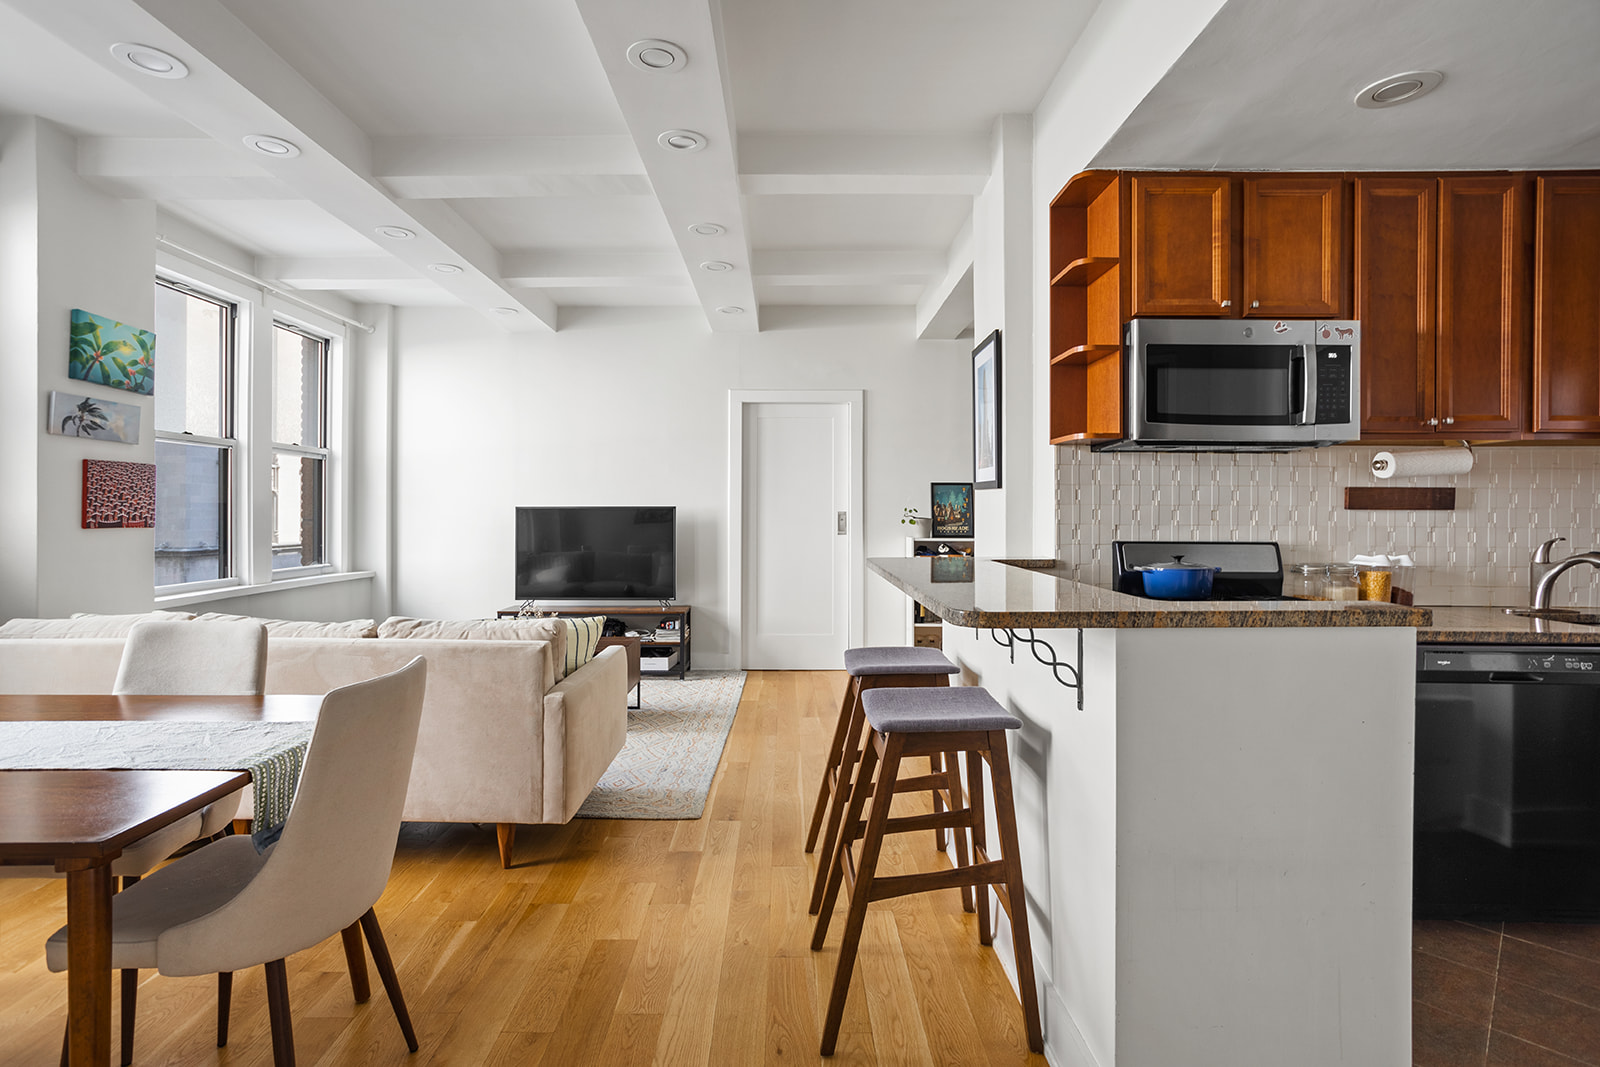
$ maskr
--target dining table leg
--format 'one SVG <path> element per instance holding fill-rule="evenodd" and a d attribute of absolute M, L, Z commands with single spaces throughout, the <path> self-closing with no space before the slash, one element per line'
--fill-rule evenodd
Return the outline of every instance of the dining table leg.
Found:
<path fill-rule="evenodd" d="M 68 1026 L 70 1066 L 107 1064 L 111 1046 L 111 935 L 112 877 L 109 862 L 67 870 L 68 965 Z"/>

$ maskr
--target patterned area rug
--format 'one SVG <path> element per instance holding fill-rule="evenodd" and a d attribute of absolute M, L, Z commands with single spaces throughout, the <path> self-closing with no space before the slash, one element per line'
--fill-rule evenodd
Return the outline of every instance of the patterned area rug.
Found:
<path fill-rule="evenodd" d="M 628 819 L 687 820 L 700 818 L 742 693 L 746 673 L 738 670 L 690 672 L 686 680 L 645 678 L 641 710 L 629 710 L 628 740 L 577 813 L 578 817 Z"/>

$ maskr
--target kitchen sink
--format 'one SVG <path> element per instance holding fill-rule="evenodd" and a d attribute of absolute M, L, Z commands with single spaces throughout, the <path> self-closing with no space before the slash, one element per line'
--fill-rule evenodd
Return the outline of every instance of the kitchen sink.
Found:
<path fill-rule="evenodd" d="M 1519 616 L 1584 625 L 1600 626 L 1600 613 L 1574 608 L 1505 608 L 1505 613 Z"/>

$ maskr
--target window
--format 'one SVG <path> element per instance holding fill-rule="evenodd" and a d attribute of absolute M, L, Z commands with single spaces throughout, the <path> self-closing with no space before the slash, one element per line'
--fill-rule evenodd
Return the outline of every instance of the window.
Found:
<path fill-rule="evenodd" d="M 273 358 L 272 569 L 319 565 L 325 562 L 325 469 L 328 457 L 326 430 L 326 394 L 328 341 L 280 323 L 273 323 Z"/>
<path fill-rule="evenodd" d="M 233 383 L 236 305 L 163 280 L 156 285 L 156 330 L 159 348 L 155 402 L 157 493 L 155 541 L 155 585 L 162 586 L 226 579 L 233 576 L 231 491 L 238 442 L 234 436 Z"/>
<path fill-rule="evenodd" d="M 260 290 L 200 267 L 164 264 L 156 283 L 157 385 L 154 398 L 157 493 L 154 582 L 159 596 L 185 603 L 268 588 L 274 583 L 318 577 L 337 571 L 347 552 L 341 508 L 343 365 L 347 333 L 331 315 L 283 305 Z"/>

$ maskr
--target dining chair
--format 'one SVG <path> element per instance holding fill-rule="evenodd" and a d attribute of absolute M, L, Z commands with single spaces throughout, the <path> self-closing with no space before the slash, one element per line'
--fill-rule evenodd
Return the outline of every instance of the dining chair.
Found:
<path fill-rule="evenodd" d="M 264 963 L 275 1065 L 293 1067 L 294 1057 L 285 957 L 341 933 L 360 1001 L 366 973 L 356 926 L 365 937 L 410 1051 L 419 1048 L 373 906 L 385 888 L 395 852 L 421 712 L 427 662 L 418 656 L 394 673 L 332 690 L 323 699 L 293 803 L 278 840 L 259 853 L 250 835 L 229 836 L 180 858 L 113 896 L 111 967 L 126 970 L 152 968 L 168 976 L 219 974 L 218 1047 L 225 1046 L 232 972 Z M 47 941 L 46 960 L 51 971 L 66 970 L 69 928 L 64 926 Z M 131 1004 L 124 999 L 124 1018 L 132 1018 Z"/>
<path fill-rule="evenodd" d="M 264 692 L 267 646 L 264 624 L 250 620 L 216 621 L 149 619 L 134 624 L 129 631 L 112 692 L 117 695 L 260 695 Z M 195 838 L 212 837 L 230 827 L 237 814 L 244 793 L 240 789 L 199 811 L 200 821 L 192 836 L 179 842 L 179 846 Z M 175 849 L 151 857 L 148 848 L 141 850 L 140 861 L 149 860 L 136 876 L 148 871 Z"/>

